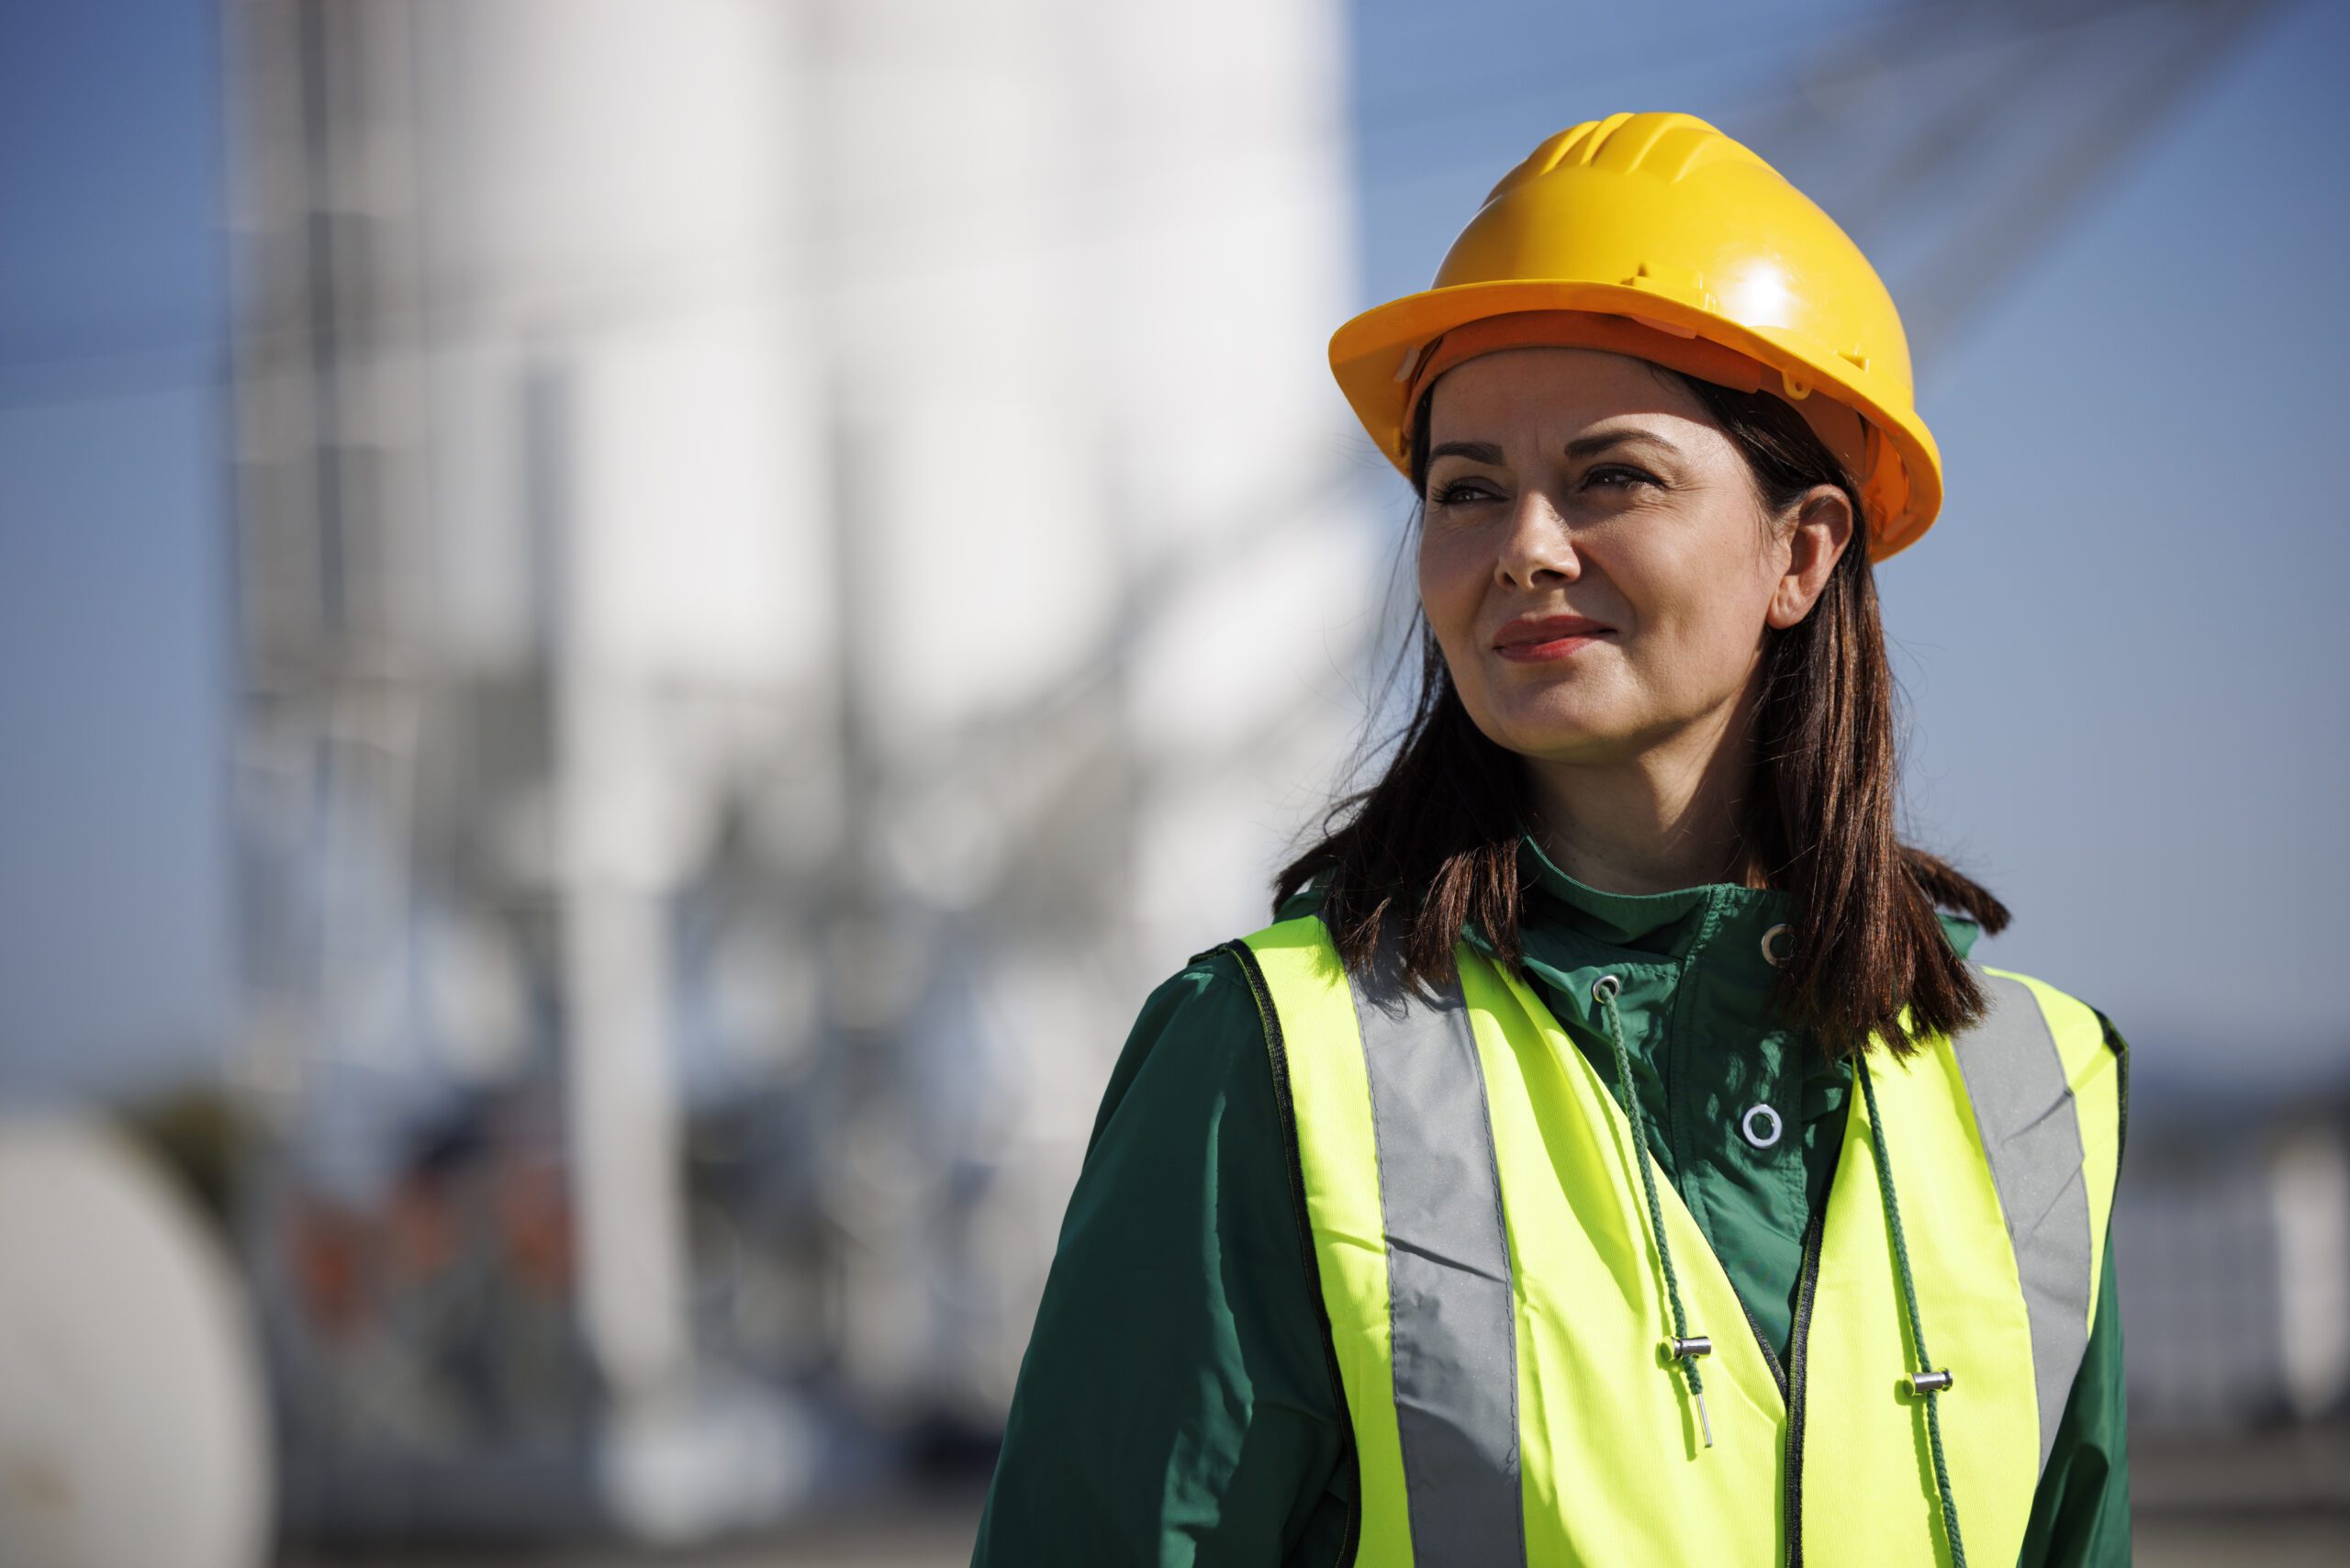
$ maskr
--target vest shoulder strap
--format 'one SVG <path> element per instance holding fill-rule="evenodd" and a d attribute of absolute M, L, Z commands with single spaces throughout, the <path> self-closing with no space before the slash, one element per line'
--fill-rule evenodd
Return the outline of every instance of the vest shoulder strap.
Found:
<path fill-rule="evenodd" d="M 1518 1414 L 1517 1330 L 1510 1249 L 1482 1067 L 1468 1006 L 1457 983 L 1427 995 L 1404 985 L 1396 951 L 1382 947 L 1367 975 L 1347 974 L 1321 921 L 1311 916 L 1275 924 L 1237 945 L 1237 955 L 1257 994 L 1283 1109 L 1298 1125 L 1284 1131 L 1303 1194 L 1300 1213 L 1327 1319 L 1341 1323 L 1335 1349 L 1340 1386 L 1354 1395 L 1348 1410 L 1361 1485 L 1362 1553 L 1368 1565 L 1471 1563 L 1495 1568 L 1526 1562 Z"/>
<path fill-rule="evenodd" d="M 1976 969 L 1990 1007 L 1982 1020 L 1953 1042 L 1979 1138 L 2000 1203 L 2028 1310 L 2040 1422 L 2041 1462 L 2044 1466 L 2093 1323 L 2120 1151 L 2124 1058 L 2107 1043 L 2114 1037 L 2094 1010 L 2042 981 L 2001 969 Z"/>
<path fill-rule="evenodd" d="M 1281 1018 L 1260 962 L 1246 939 L 1234 939 L 1194 957 L 1194 960 L 1221 954 L 1233 959 L 1249 990 L 1259 1018 L 1270 1069 L 1302 1264 L 1315 1314 L 1329 1395 L 1340 1430 L 1353 1431 L 1354 1424 L 1340 1367 L 1308 1207 L 1307 1190 L 1285 1039 Z M 1348 1518 L 1337 1557 L 1337 1568 L 1351 1568 L 1357 1560 L 1362 1517 L 1362 1494 L 1359 1460 L 1350 1449 L 1348 1461 L 1358 1468 L 1349 1486 Z"/>

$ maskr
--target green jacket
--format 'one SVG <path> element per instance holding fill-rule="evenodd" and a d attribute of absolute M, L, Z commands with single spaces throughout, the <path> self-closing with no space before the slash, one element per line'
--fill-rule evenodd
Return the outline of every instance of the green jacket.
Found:
<path fill-rule="evenodd" d="M 1356 1488 L 1350 1429 L 1333 1395 L 1297 1227 L 1261 1024 L 1246 983 L 1229 955 L 1202 956 L 1150 995 L 1125 1047 L 1101 1106 L 1022 1369 L 973 1561 L 977 1566 L 1336 1563 Z M 1619 1007 L 1659 1163 L 1707 1236 L 1762 1334 L 1785 1356 L 1805 1226 L 1830 1184 L 1852 1078 L 1773 1019 L 1763 935 L 1786 915 L 1785 895 L 1721 884 L 1636 897 L 1595 890 L 1560 871 L 1528 840 L 1524 851 L 1535 879 L 1523 920 L 1524 972 L 1544 999 L 1579 993 L 1603 971 L 1625 975 Z M 2033 1506 L 2021 1562 L 2027 1565 L 2121 1565 L 2130 1558 L 2121 1327 L 2109 1238 L 2096 1318 Z M 1743 1113 L 1759 1103 L 1777 1110 L 1786 1130 L 1765 1150 L 1739 1131 Z M 1611 1048 L 1576 1031 L 1575 1041 L 1616 1092 Z M 1961 953 L 1977 934 L 1972 923 L 1944 920 Z"/>

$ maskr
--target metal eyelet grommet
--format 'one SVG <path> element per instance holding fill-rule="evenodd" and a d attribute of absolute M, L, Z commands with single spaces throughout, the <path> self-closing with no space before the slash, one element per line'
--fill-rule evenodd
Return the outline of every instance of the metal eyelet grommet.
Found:
<path fill-rule="evenodd" d="M 1620 992 L 1621 985 L 1619 978 L 1613 974 L 1606 974 L 1595 980 L 1592 987 L 1592 995 L 1595 1002 L 1605 1002 L 1612 1000 Z"/>
<path fill-rule="evenodd" d="M 1741 1119 L 1740 1129 L 1743 1136 L 1752 1148 L 1759 1149 L 1770 1148 L 1779 1141 L 1784 1132 L 1783 1119 L 1774 1108 L 1766 1103 L 1757 1103 L 1748 1109 Z"/>
<path fill-rule="evenodd" d="M 1773 926 L 1762 935 L 1760 945 L 1762 955 L 1769 963 L 1775 967 L 1784 966 L 1793 941 L 1791 925 L 1783 923 Z"/>

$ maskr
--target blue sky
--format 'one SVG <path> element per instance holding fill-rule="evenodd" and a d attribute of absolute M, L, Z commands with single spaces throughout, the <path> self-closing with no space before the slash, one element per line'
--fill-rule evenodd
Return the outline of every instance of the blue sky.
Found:
<path fill-rule="evenodd" d="M 2147 1085 L 2338 1083 L 2350 1053 L 2350 1002 L 2333 976 L 2350 935 L 2338 890 L 2350 881 L 2350 622 L 2338 603 L 2350 575 L 2333 368 L 2350 363 L 2350 323 L 2337 285 L 2350 245 L 2350 131 L 2331 106 L 2350 59 L 2350 7 L 2286 5 L 2076 211 L 1921 378 L 1921 406 L 1945 453 L 1951 501 L 1935 532 L 1881 577 L 1914 725 L 1908 789 L 1917 833 L 1988 877 L 2020 914 L 1986 958 L 2044 976 L 2105 1008 L 2133 1039 Z M 20 2 L 0 10 L 0 1095 L 123 1081 L 218 1057 L 234 989 L 227 778 L 232 661 L 220 336 L 225 319 L 218 53 L 211 7 L 187 0 L 129 0 L 104 8 Z M 1740 135 L 1792 67 L 1870 6 L 1842 3 L 1625 7 L 1363 0 L 1352 10 L 1363 303 L 1419 286 L 1491 182 L 1550 130 L 1620 107 L 1687 107 Z"/>
<path fill-rule="evenodd" d="M 0 1096 L 58 1086 L 114 1084 L 218 1056 L 231 999 L 227 775 L 230 675 L 224 412 L 218 388 L 224 306 L 216 48 L 211 8 L 190 0 L 144 0 L 99 7 L 38 0 L 0 7 Z"/>

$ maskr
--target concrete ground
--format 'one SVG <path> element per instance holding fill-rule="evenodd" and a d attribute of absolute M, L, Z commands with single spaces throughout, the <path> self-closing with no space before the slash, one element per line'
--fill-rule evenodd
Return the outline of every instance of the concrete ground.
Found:
<path fill-rule="evenodd" d="M 2338 1568 L 2350 1563 L 2350 1426 L 2183 1440 L 2138 1438 L 2132 1460 L 2135 1561 L 2143 1568 Z M 597 1551 L 509 1554 L 289 1555 L 280 1568 L 336 1568 L 363 1562 L 373 1568 L 959 1568 L 968 1563 L 980 1498 L 974 1490 L 961 1488 L 866 1503 L 833 1518 L 814 1519 L 768 1539 L 681 1553 Z"/>
<path fill-rule="evenodd" d="M 336 1563 L 364 1562 L 379 1568 L 963 1568 L 968 1561 L 972 1520 L 934 1518 L 916 1521 L 872 1520 L 853 1527 L 684 1556 L 599 1555 L 516 1558 L 335 1559 Z M 2135 1562 L 2142 1568 L 2338 1568 L 2350 1562 L 2350 1518 L 2332 1518 L 2187 1519 L 2173 1517 L 2138 1522 Z M 304 1559 L 306 1568 L 322 1561 Z"/>
<path fill-rule="evenodd" d="M 2190 1564 L 2242 1564 L 2251 1568 L 2337 1568 L 2350 1562 L 2350 1426 L 2332 1425 L 2193 1439 L 2133 1436 L 2132 1473 L 2135 1561 L 2144 1568 L 2184 1568 Z"/>

